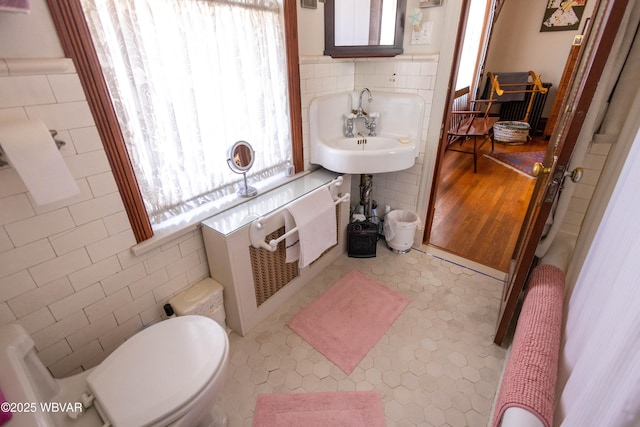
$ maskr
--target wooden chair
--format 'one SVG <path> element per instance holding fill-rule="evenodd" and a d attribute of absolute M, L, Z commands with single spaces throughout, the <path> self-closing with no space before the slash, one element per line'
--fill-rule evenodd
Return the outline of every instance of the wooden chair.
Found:
<path fill-rule="evenodd" d="M 489 111 L 492 104 L 492 100 L 469 100 L 469 87 L 456 92 L 455 98 L 450 113 L 450 124 L 446 150 L 455 151 L 473 155 L 474 173 L 477 173 L 477 158 L 479 150 L 489 139 L 491 142 L 491 150 L 493 153 L 494 148 L 493 133 L 493 126 L 500 118 L 489 116 Z M 473 145 L 472 150 L 462 148 L 462 143 L 473 139 Z M 485 104 L 484 112 L 476 107 Z"/>

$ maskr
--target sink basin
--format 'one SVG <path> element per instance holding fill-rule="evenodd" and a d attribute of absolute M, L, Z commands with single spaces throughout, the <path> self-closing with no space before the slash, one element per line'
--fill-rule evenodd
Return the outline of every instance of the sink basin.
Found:
<path fill-rule="evenodd" d="M 372 91 L 373 102 L 363 102 L 363 109 L 370 113 L 375 112 L 379 114 L 377 121 L 377 136 L 368 136 L 368 131 L 364 125 L 364 119 L 356 119 L 354 132 L 355 137 L 345 138 L 345 115 L 357 108 L 359 92 L 347 92 L 319 97 L 312 100 L 310 106 L 310 162 L 339 173 L 360 174 L 384 173 L 408 169 L 413 166 L 419 153 L 424 112 L 424 100 L 416 94 L 392 93 Z"/>
<path fill-rule="evenodd" d="M 415 142 L 402 139 L 382 136 L 370 137 L 357 136 L 353 138 L 339 138 L 327 141 L 318 141 L 322 146 L 317 152 L 314 161 L 328 169 L 337 172 L 355 174 L 369 174 L 395 171 L 410 168 L 415 162 Z"/>

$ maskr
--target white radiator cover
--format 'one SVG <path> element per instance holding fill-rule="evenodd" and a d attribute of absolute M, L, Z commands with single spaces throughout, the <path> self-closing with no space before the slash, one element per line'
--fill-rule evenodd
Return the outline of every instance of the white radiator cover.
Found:
<path fill-rule="evenodd" d="M 349 219 L 349 203 L 340 203 L 339 208 L 338 229 L 338 244 L 307 267 L 299 270 L 299 275 L 258 306 L 251 263 L 250 248 L 249 223 L 228 234 L 221 233 L 203 223 L 202 230 L 211 277 L 224 286 L 224 302 L 227 325 L 240 335 L 244 336 L 338 257 L 346 251 L 346 230 Z M 265 223 L 267 234 L 284 226 L 284 217 L 279 214 L 268 219 Z M 351 175 L 344 175 L 340 192 L 348 192 L 351 186 Z"/>

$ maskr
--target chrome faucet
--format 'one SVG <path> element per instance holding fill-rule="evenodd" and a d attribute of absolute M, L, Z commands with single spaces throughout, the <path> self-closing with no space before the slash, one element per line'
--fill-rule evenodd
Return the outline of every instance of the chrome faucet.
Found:
<path fill-rule="evenodd" d="M 347 119 L 345 132 L 345 136 L 349 138 L 354 136 L 354 127 L 356 119 L 363 118 L 365 122 L 365 126 L 369 131 L 369 136 L 376 136 L 376 125 L 375 121 L 377 116 L 369 114 L 362 109 L 362 100 L 364 92 L 368 93 L 368 100 L 370 104 L 373 100 L 371 92 L 368 88 L 365 88 L 360 91 L 358 106 L 357 110 L 352 110 L 350 114 L 347 115 Z"/>
<path fill-rule="evenodd" d="M 359 95 L 359 99 L 358 108 L 356 112 L 357 117 L 362 117 L 366 116 L 367 113 L 363 111 L 362 106 L 362 98 L 364 93 L 367 92 L 368 94 L 368 101 L 370 104 L 373 100 L 370 90 L 367 88 L 363 88 Z"/>

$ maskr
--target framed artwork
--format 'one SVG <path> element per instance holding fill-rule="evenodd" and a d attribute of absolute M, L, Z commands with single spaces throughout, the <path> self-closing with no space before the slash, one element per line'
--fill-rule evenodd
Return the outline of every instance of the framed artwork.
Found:
<path fill-rule="evenodd" d="M 301 7 L 306 8 L 316 9 L 317 7 L 317 0 L 301 0 Z"/>
<path fill-rule="evenodd" d="M 578 30 L 584 11 L 587 0 L 548 0 L 547 6 L 544 15 L 540 31 L 542 32 L 557 31 L 567 31 Z"/>

